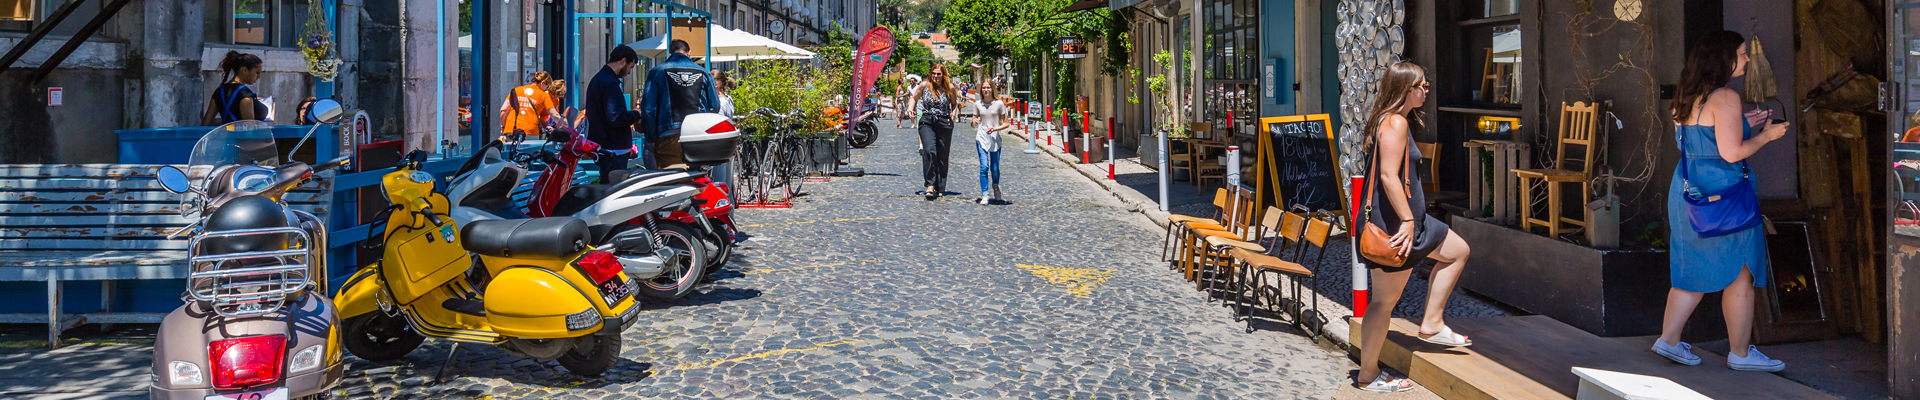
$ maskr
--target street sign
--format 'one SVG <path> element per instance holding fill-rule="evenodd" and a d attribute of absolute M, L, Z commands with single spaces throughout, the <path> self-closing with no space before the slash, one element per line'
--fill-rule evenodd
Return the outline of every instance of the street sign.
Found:
<path fill-rule="evenodd" d="M 1078 37 L 1059 37 L 1059 58 L 1064 59 L 1074 59 L 1085 58 L 1087 55 L 1086 43 Z"/>
<path fill-rule="evenodd" d="M 48 87 L 47 106 L 62 106 L 64 101 L 63 91 L 64 91 L 62 87 Z"/>
<path fill-rule="evenodd" d="M 1038 119 L 1042 118 L 1043 110 L 1041 103 L 1037 102 L 1029 102 L 1026 112 L 1028 119 Z"/>

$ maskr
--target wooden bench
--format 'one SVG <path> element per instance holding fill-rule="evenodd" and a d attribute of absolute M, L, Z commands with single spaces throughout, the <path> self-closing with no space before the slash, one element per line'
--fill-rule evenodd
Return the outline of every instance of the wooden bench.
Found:
<path fill-rule="evenodd" d="M 62 331 L 85 323 L 158 323 L 166 313 L 111 312 L 115 280 L 185 279 L 188 239 L 168 240 L 167 234 L 192 222 L 179 214 L 182 196 L 165 191 L 153 177 L 160 165 L 68 164 L 0 165 L 0 238 L 0 281 L 46 282 L 46 312 L 42 314 L 0 314 L 0 323 L 48 323 L 50 347 L 58 348 Z M 99 281 L 103 299 L 98 313 L 68 314 L 62 311 L 62 281 Z M 285 199 L 292 207 L 326 219 L 331 179 L 321 178 L 295 189 Z M 165 301 L 179 302 L 176 296 Z"/>

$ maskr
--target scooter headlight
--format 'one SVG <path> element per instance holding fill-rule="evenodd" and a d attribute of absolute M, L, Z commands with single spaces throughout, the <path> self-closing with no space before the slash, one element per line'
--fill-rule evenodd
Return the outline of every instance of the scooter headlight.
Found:
<path fill-rule="evenodd" d="M 170 382 L 174 385 L 197 385 L 204 384 L 205 379 L 201 369 L 198 365 L 184 361 L 171 361 L 168 369 Z"/>
<path fill-rule="evenodd" d="M 297 373 L 315 369 L 321 365 L 322 355 L 325 345 L 319 344 L 302 349 L 292 357 L 289 369 L 291 373 Z"/>
<path fill-rule="evenodd" d="M 600 313 L 595 309 L 589 308 L 580 312 L 570 314 L 566 316 L 566 324 L 568 330 L 580 330 L 590 328 L 600 321 Z"/>

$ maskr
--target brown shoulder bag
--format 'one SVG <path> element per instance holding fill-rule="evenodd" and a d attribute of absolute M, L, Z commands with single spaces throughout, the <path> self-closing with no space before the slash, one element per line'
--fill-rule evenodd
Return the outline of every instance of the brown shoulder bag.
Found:
<path fill-rule="evenodd" d="M 1373 223 L 1371 219 L 1375 187 L 1379 178 L 1377 172 L 1379 164 L 1378 156 L 1379 145 L 1376 138 L 1376 146 L 1368 177 L 1366 195 L 1366 204 L 1363 210 L 1364 225 L 1359 236 L 1359 253 L 1368 260 L 1384 266 L 1397 267 L 1405 264 L 1408 260 L 1400 254 L 1400 248 L 1391 246 L 1391 235 L 1385 234 L 1383 229 Z M 1411 147 L 1408 147 L 1406 156 L 1403 160 L 1403 172 L 1401 176 L 1407 197 L 1411 200 L 1411 188 L 1407 181 L 1408 166 L 1411 162 Z"/>

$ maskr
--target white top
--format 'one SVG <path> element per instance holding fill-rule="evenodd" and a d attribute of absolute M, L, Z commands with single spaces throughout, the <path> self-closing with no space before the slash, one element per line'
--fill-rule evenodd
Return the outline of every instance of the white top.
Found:
<path fill-rule="evenodd" d="M 981 105 L 977 102 L 975 103 L 978 108 L 979 123 L 975 125 L 976 131 L 976 140 L 981 149 L 991 152 L 996 152 L 1000 150 L 1000 141 L 997 132 L 987 130 L 1008 122 L 1007 116 L 1013 112 L 1001 100 L 994 100 L 989 104 Z"/>
<path fill-rule="evenodd" d="M 719 113 L 729 118 L 734 118 L 735 106 L 733 98 L 729 95 L 723 94 L 719 96 L 718 109 Z"/>

